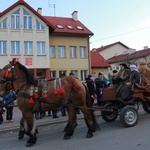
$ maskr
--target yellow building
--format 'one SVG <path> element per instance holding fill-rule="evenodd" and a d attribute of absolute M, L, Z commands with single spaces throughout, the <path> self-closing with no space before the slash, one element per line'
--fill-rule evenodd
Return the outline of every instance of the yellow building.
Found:
<path fill-rule="evenodd" d="M 90 67 L 89 46 L 89 39 L 92 34 L 93 36 L 93 33 L 88 29 L 78 20 L 77 11 L 72 12 L 72 18 L 52 17 L 45 17 L 52 25 L 56 27 L 54 31 L 50 33 L 49 41 L 50 45 L 50 49 L 51 77 L 60 77 L 62 73 L 63 74 L 69 75 L 70 72 L 74 73 L 75 76 L 81 80 L 84 80 L 89 73 L 90 71 Z"/>

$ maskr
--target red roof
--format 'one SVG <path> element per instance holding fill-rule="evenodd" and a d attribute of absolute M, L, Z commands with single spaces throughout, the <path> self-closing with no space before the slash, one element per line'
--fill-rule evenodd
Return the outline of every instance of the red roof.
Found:
<path fill-rule="evenodd" d="M 116 42 L 105 46 L 100 46 L 102 47 L 95 49 L 99 52 L 100 52 L 115 45 L 120 44 L 126 48 L 129 49 L 129 47 L 120 42 Z"/>
<path fill-rule="evenodd" d="M 74 34 L 89 35 L 93 35 L 93 33 L 85 26 L 79 21 L 76 21 L 71 18 L 57 17 L 48 16 L 44 16 L 46 20 L 52 24 L 52 25 L 56 27 L 54 33 L 63 33 Z M 61 25 L 62 27 L 63 28 L 58 28 L 57 25 Z M 67 26 L 71 26 L 73 28 L 68 28 Z M 80 27 L 80 29 L 76 28 L 79 27 Z"/>
<path fill-rule="evenodd" d="M 76 21 L 71 18 L 54 17 L 47 16 L 43 16 L 40 14 L 29 5 L 23 0 L 18 0 L 18 1 L 2 12 L 0 13 L 0 17 L 4 15 L 14 8 L 19 5 L 23 5 L 27 7 L 30 10 L 42 20 L 51 28 L 50 32 L 51 31 L 55 33 L 59 33 L 64 34 L 62 33 L 69 34 L 74 34 L 82 36 L 86 35 L 85 36 L 93 35 L 93 33 L 85 26 L 79 21 Z M 61 28 L 61 29 L 56 26 L 58 25 L 60 25 L 64 28 Z M 74 27 L 71 29 L 66 26 L 68 25 Z M 80 27 L 80 29 L 78 28 L 76 27 Z"/>
<path fill-rule="evenodd" d="M 134 52 L 131 54 L 123 54 L 115 56 L 112 57 L 107 60 L 109 63 L 113 63 L 120 62 L 122 60 L 123 60 L 128 57 L 128 58 L 133 59 L 135 59 L 148 56 L 149 54 L 150 56 L 150 48 L 146 49 L 145 49 Z"/>
<path fill-rule="evenodd" d="M 90 51 L 91 63 L 91 67 L 97 67 L 95 68 L 104 67 L 110 67 L 109 63 L 98 53 L 100 52 L 94 51 Z"/>

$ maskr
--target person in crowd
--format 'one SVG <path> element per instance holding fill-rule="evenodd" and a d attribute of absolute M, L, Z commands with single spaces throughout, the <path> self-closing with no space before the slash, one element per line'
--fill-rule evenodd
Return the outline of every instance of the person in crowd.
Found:
<path fill-rule="evenodd" d="M 51 110 L 48 111 L 48 116 L 51 116 Z"/>
<path fill-rule="evenodd" d="M 125 83 L 128 79 L 130 74 L 130 69 L 125 63 L 121 63 L 120 65 L 119 63 L 120 69 L 118 73 L 114 79 L 114 83 L 115 81 L 118 82 L 119 85 L 121 85 Z"/>
<path fill-rule="evenodd" d="M 6 106 L 6 122 L 8 122 L 12 123 L 13 121 L 13 114 L 14 100 L 16 99 L 16 95 L 12 89 L 8 94 L 4 96 L 4 101 L 6 104 L 5 108 Z"/>
<path fill-rule="evenodd" d="M 112 73 L 112 79 L 111 77 L 112 85 L 113 87 L 117 87 L 119 83 L 118 83 L 116 79 L 115 81 L 116 75 L 117 77 L 118 71 L 117 70 L 113 70 Z"/>
<path fill-rule="evenodd" d="M 0 124 L 2 124 L 3 120 L 3 114 L 4 110 L 3 107 L 0 107 Z M 0 106 L 4 104 L 4 99 L 1 95 L 0 98 Z"/>
<path fill-rule="evenodd" d="M 113 78 L 113 81 L 117 83 L 116 90 L 116 97 L 117 99 L 121 96 L 119 96 L 119 92 L 122 86 L 126 83 L 129 78 L 130 73 L 131 73 L 130 69 L 125 63 L 121 63 L 120 65 L 119 63 L 120 69 L 117 75 L 115 75 L 117 76 Z"/>
<path fill-rule="evenodd" d="M 130 68 L 131 72 L 129 77 L 125 84 L 121 87 L 119 92 L 118 95 L 118 99 L 121 100 L 130 100 L 132 97 L 132 91 L 131 89 L 133 84 L 136 83 L 140 83 L 141 81 L 141 75 L 136 66 L 137 65 L 132 64 L 131 66 L 130 64 Z"/>
<path fill-rule="evenodd" d="M 94 84 L 94 81 L 92 79 L 92 75 L 89 74 L 87 78 L 85 79 L 88 89 L 91 100 L 93 106 L 94 100 L 96 98 L 97 98 L 96 92 Z"/>
<path fill-rule="evenodd" d="M 60 118 L 57 116 L 57 108 L 56 110 L 52 110 L 52 114 L 54 119 L 56 118 Z"/>
<path fill-rule="evenodd" d="M 101 71 L 99 74 L 98 72 L 98 78 L 95 79 L 96 90 L 97 98 L 97 103 L 99 106 L 103 106 L 105 103 L 105 101 L 102 96 L 102 89 L 104 88 L 108 88 L 106 87 L 110 86 L 110 83 Z"/>

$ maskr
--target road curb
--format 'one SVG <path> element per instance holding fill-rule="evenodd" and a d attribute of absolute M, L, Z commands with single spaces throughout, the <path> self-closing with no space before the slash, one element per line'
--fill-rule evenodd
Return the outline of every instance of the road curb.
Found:
<path fill-rule="evenodd" d="M 42 127 L 55 124 L 63 123 L 67 123 L 68 119 L 68 117 L 61 117 L 59 118 L 47 120 L 44 120 L 44 117 L 43 120 L 45 121 L 37 123 L 35 119 L 36 125 L 38 128 L 41 127 Z M 6 133 L 14 132 L 19 131 L 20 125 L 18 121 L 18 125 L 13 126 L 13 125 L 12 123 L 12 127 L 6 127 L 0 128 L 0 135 Z M 81 114 L 77 116 L 77 120 L 79 120 L 84 119 L 84 118 L 83 114 Z M 100 116 L 100 112 L 99 114 L 97 113 L 95 113 L 96 118 L 98 116 Z"/>

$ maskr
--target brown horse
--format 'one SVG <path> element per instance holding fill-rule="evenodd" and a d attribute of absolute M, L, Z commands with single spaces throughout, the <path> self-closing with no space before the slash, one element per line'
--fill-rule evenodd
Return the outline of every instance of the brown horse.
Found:
<path fill-rule="evenodd" d="M 26 144 L 27 147 L 31 146 L 36 143 L 37 138 L 36 137 L 36 129 L 33 117 L 33 114 L 41 109 L 44 111 L 50 110 L 54 110 L 66 105 L 68 113 L 68 122 L 64 130 L 65 130 L 64 139 L 68 139 L 74 134 L 74 130 L 77 125 L 76 120 L 77 122 L 76 108 L 80 108 L 84 116 L 86 124 L 88 128 L 86 137 L 89 138 L 93 136 L 93 132 L 100 128 L 99 127 L 94 114 L 92 110 L 87 108 L 93 107 L 92 106 L 87 90 L 86 86 L 79 80 L 72 76 L 68 76 L 51 81 L 46 81 L 38 83 L 29 72 L 26 67 L 21 64 L 14 59 L 10 63 L 3 68 L 0 73 L 0 80 L 4 86 L 1 86 L 0 91 L 2 91 L 1 87 L 7 87 L 8 82 L 12 81 L 13 88 L 17 95 L 17 104 L 22 113 L 22 117 L 20 123 L 20 127 L 18 139 L 22 139 L 25 133 L 29 138 Z"/>

